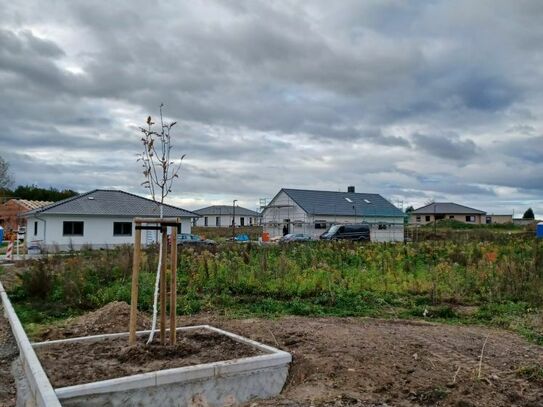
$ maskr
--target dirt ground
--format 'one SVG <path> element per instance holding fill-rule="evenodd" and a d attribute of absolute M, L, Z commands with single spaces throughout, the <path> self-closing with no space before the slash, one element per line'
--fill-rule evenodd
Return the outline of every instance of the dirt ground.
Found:
<path fill-rule="evenodd" d="M 15 406 L 15 399 L 16 393 L 15 384 L 11 372 L 11 364 L 18 356 L 18 350 L 10 328 L 9 323 L 5 317 L 3 307 L 0 300 L 0 406 L 4 407 Z"/>
<path fill-rule="evenodd" d="M 234 320 L 215 315 L 201 314 L 194 317 L 179 319 L 180 325 L 208 323 L 291 352 L 294 358 L 287 383 L 281 395 L 273 400 L 251 402 L 247 406 L 417 406 L 423 405 L 464 407 L 475 406 L 543 406 L 543 349 L 513 334 L 503 331 L 478 327 L 453 326 L 411 321 L 364 319 L 356 318 L 322 318 L 288 317 L 275 320 L 257 319 Z M 57 327 L 42 334 L 49 339 L 73 336 L 73 326 L 78 326 L 77 336 L 84 334 L 86 319 L 93 320 L 95 315 L 90 314 L 75 319 L 65 327 Z M 127 331 L 128 319 L 120 319 L 113 314 L 108 317 L 102 314 L 103 332 Z M 127 304 L 117 303 L 116 307 L 128 308 Z M 97 333 L 93 326 L 88 333 Z"/>
<path fill-rule="evenodd" d="M 178 342 L 173 346 L 160 346 L 157 337 L 149 346 L 145 343 L 148 338 L 139 338 L 136 345 L 128 346 L 126 338 L 118 338 L 92 343 L 81 342 L 59 345 L 53 345 L 37 349 L 36 352 L 52 384 L 56 388 L 86 383 L 153 371 L 253 356 L 260 352 L 220 334 L 203 330 L 197 330 L 180 335 Z"/>

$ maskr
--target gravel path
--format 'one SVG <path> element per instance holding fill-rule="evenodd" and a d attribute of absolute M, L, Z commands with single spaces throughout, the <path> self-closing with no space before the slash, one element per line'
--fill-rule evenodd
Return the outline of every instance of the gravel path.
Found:
<path fill-rule="evenodd" d="M 16 396 L 15 384 L 11 372 L 11 367 L 12 361 L 18 357 L 18 350 L 10 328 L 9 323 L 5 317 L 3 307 L 0 302 L 0 406 L 2 407 L 15 406 Z"/>

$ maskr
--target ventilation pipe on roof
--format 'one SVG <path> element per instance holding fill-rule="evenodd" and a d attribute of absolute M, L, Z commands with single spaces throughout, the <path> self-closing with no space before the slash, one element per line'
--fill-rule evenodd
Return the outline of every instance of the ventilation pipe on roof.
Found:
<path fill-rule="evenodd" d="M 355 186 L 348 186 L 347 191 L 347 192 L 352 193 L 356 192 L 355 191 Z"/>

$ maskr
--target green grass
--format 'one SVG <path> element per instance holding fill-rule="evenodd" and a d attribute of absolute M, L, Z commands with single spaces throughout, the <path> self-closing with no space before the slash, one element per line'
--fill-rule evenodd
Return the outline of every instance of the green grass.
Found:
<path fill-rule="evenodd" d="M 216 312 L 233 317 L 276 317 L 286 315 L 356 317 L 410 318 L 458 324 L 476 324 L 505 328 L 519 333 L 533 341 L 543 344 L 543 328 L 537 317 L 543 300 L 543 246 L 538 242 L 520 235 L 502 235 L 492 241 L 443 241 L 406 244 L 373 244 L 361 245 L 337 242 L 317 242 L 311 245 L 291 245 L 283 246 L 225 245 L 209 249 L 184 248 L 179 254 L 177 310 L 181 314 L 192 314 L 202 311 Z M 112 301 L 130 301 L 131 250 L 127 247 L 110 251 L 85 252 L 78 255 L 52 258 L 30 263 L 21 285 L 10 293 L 22 321 L 30 329 L 98 308 Z M 150 249 L 143 254 L 138 305 L 140 310 L 151 311 L 157 251 Z"/>

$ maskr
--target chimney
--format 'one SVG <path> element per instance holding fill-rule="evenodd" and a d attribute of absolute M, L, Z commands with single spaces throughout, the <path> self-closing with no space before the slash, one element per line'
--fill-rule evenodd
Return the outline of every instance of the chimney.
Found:
<path fill-rule="evenodd" d="M 355 187 L 353 186 L 348 186 L 347 191 L 347 192 L 352 193 L 356 192 L 355 191 Z"/>

